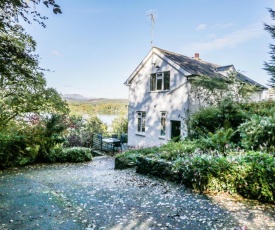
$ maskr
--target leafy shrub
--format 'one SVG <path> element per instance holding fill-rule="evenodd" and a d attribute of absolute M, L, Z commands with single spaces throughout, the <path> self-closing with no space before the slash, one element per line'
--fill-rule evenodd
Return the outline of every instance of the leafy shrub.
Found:
<path fill-rule="evenodd" d="M 247 115 L 243 112 L 238 104 L 229 99 L 224 99 L 219 105 L 211 107 L 204 108 L 192 114 L 188 124 L 191 131 L 191 138 L 199 138 L 207 136 L 210 133 L 215 133 L 219 129 L 224 128 L 228 129 L 229 128 L 236 130 L 239 125 L 244 122 L 247 117 Z M 235 143 L 239 140 L 237 134 L 233 134 L 237 136 L 232 137 Z"/>
<path fill-rule="evenodd" d="M 198 147 L 198 141 L 192 141 L 188 140 L 190 141 L 172 142 L 168 142 L 167 144 L 157 147 L 144 148 L 138 149 L 134 149 L 130 150 L 118 155 L 117 158 L 128 158 L 136 162 L 138 156 L 144 156 L 152 158 L 157 158 L 164 159 L 169 161 L 173 161 L 180 157 L 200 150 Z"/>
<path fill-rule="evenodd" d="M 183 183 L 191 187 L 200 191 L 211 190 L 220 191 L 227 190 L 227 186 L 229 188 L 235 187 L 228 183 L 224 182 L 226 175 L 230 169 L 230 165 L 226 158 L 221 155 L 199 154 L 195 154 L 188 157 L 178 159 L 175 163 L 175 169 L 176 169 L 182 172 Z M 214 183 L 212 184 L 213 178 L 219 179 Z"/>
<path fill-rule="evenodd" d="M 193 141 L 185 141 L 177 143 L 171 142 L 164 146 L 142 149 L 132 150 L 118 155 L 117 158 L 133 163 L 133 165 L 139 164 L 140 157 L 144 158 L 148 161 L 148 165 L 154 164 L 155 161 L 168 162 L 173 166 L 168 174 L 180 174 L 182 179 L 182 183 L 199 191 L 224 191 L 232 193 L 238 193 L 247 198 L 257 199 L 261 201 L 274 203 L 275 199 L 275 160 L 272 154 L 256 152 L 232 152 L 224 155 L 209 151 L 205 153 L 197 147 L 202 147 L 201 142 Z M 161 175 L 163 172 L 156 172 Z M 157 175 L 155 171 L 151 173 Z"/>
<path fill-rule="evenodd" d="M 210 132 L 214 133 L 216 129 L 220 128 L 221 125 L 223 125 L 223 121 L 221 118 L 219 109 L 215 107 L 208 107 L 200 110 L 191 115 L 191 117 L 188 123 L 189 127 L 191 131 L 191 137 L 196 138 L 198 138 L 207 134 Z"/>
<path fill-rule="evenodd" d="M 222 128 L 218 130 L 213 134 L 214 133 L 210 133 L 209 132 L 208 137 L 200 139 L 200 144 L 201 148 L 205 149 L 209 149 L 217 151 L 222 153 L 225 154 L 227 150 L 232 148 L 234 145 L 231 141 L 234 134 L 234 132 L 232 128 L 226 129 Z"/>
<path fill-rule="evenodd" d="M 245 154 L 236 153 L 226 157 L 219 154 L 215 155 L 204 154 L 200 155 L 196 154 L 188 157 L 178 159 L 175 163 L 175 169 L 182 172 L 183 183 L 191 187 L 200 191 L 225 191 L 233 193 L 238 193 L 245 197 L 273 203 L 275 200 L 275 161 L 272 155 L 258 152 L 249 152 Z"/>
<path fill-rule="evenodd" d="M 65 136 L 66 140 L 67 141 L 63 144 L 67 147 L 88 147 L 88 148 L 92 147 L 92 137 L 93 133 L 105 133 L 107 132 L 107 128 L 105 124 L 97 117 L 92 117 L 89 119 L 85 119 L 81 116 L 75 115 L 72 116 L 70 116 L 67 120 L 67 131 Z"/>
<path fill-rule="evenodd" d="M 40 146 L 38 155 L 36 161 L 41 162 L 48 162 L 48 160 L 50 156 L 52 151 L 65 141 L 65 139 L 63 136 L 63 132 L 64 132 L 66 128 L 65 123 L 65 117 L 61 115 L 57 114 L 52 114 L 44 118 L 41 118 L 41 121 L 33 128 L 35 129 L 37 138 L 36 139 L 38 145 Z"/>
<path fill-rule="evenodd" d="M 15 124 L 10 121 L 9 127 L 4 131 L 0 134 L 0 168 L 5 168 L 24 165 L 29 164 L 35 162 L 38 155 L 39 149 L 39 144 L 34 140 L 37 136 L 35 130 L 31 127 L 27 127 L 18 122 Z"/>
<path fill-rule="evenodd" d="M 236 189 L 238 193 L 244 196 L 249 198 L 256 199 L 266 202 L 273 202 L 274 204 L 275 198 L 275 163 L 274 156 L 269 154 L 257 152 L 249 152 L 238 159 L 238 164 L 233 165 L 237 176 L 236 183 Z"/>
<path fill-rule="evenodd" d="M 65 128 L 64 123 L 64 117 L 60 115 L 53 114 L 46 117 L 44 117 L 37 115 L 33 115 L 30 117 L 25 117 L 9 123 L 5 130 L 0 133 L 0 167 L 5 168 L 9 167 L 25 165 L 30 163 L 39 162 L 52 162 L 55 155 L 55 151 L 60 148 L 64 140 L 63 136 L 63 132 Z"/>
<path fill-rule="evenodd" d="M 218 107 L 220 110 L 221 116 L 223 120 L 224 128 L 233 128 L 234 131 L 242 122 L 244 122 L 247 117 L 247 116 L 243 111 L 239 105 L 239 104 L 229 98 L 224 98 L 226 99 L 222 100 Z"/>
<path fill-rule="evenodd" d="M 138 155 L 139 156 L 152 156 L 156 155 L 159 149 L 159 147 L 149 147 L 151 148 L 146 148 L 134 149 L 127 151 L 118 155 L 117 154 L 117 158 L 128 158 L 136 163 Z"/>
<path fill-rule="evenodd" d="M 0 143 L 1 141 L 0 150 L 0 168 L 5 168 L 10 167 L 17 164 L 19 158 L 26 146 L 24 139 L 22 136 L 18 136 L 14 135 L 14 136 L 9 135 L 5 135 L 0 133 Z"/>
<path fill-rule="evenodd" d="M 117 134 L 120 135 L 124 133 L 127 133 L 128 131 L 128 118 L 126 114 L 120 114 L 118 117 L 113 120 L 111 125 L 112 129 L 112 132 Z"/>
<path fill-rule="evenodd" d="M 250 115 L 254 115 L 255 114 L 261 116 L 272 116 L 275 112 L 275 101 L 273 100 L 263 100 L 265 101 L 254 102 L 240 103 L 239 105 L 244 112 Z"/>
<path fill-rule="evenodd" d="M 275 115 L 268 117 L 264 117 L 256 115 L 255 115 L 251 117 L 251 119 L 244 123 L 239 126 L 238 130 L 240 133 L 242 140 L 241 138 L 241 143 L 244 148 L 249 149 L 263 149 L 273 151 L 275 150 Z"/>
<path fill-rule="evenodd" d="M 91 150 L 90 148 L 78 147 L 74 147 L 70 148 L 65 148 L 60 151 L 56 153 L 56 161 L 59 162 L 83 162 L 92 160 L 92 155 Z"/>

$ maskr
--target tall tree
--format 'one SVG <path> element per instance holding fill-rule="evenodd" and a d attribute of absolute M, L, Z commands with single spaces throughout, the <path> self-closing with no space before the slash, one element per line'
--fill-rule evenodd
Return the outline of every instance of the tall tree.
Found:
<path fill-rule="evenodd" d="M 0 75 L 3 77 L 10 77 L 14 73 L 20 73 L 26 77 L 30 77 L 31 72 L 26 70 L 25 66 L 31 64 L 31 66 L 36 65 L 38 67 L 37 56 L 32 53 L 36 44 L 34 40 L 24 32 L 24 29 L 18 25 L 19 19 L 20 18 L 29 23 L 33 20 L 36 21 L 45 27 L 45 23 L 42 21 L 48 18 L 39 15 L 41 14 L 35 10 L 30 6 L 31 2 L 35 5 L 40 3 L 40 0 L 0 0 L 0 68 Z M 54 13 L 61 13 L 60 7 L 56 4 L 54 0 L 51 0 L 42 2 L 48 7 L 52 5 Z M 21 39 L 28 42 L 27 47 L 22 48 L 22 44 Z M 22 66 L 23 60 L 26 65 Z M 32 19 L 28 18 L 32 16 Z"/>
<path fill-rule="evenodd" d="M 51 113 L 53 112 L 58 113 L 67 113 L 67 106 L 55 89 L 50 88 L 46 88 L 46 82 L 43 76 L 43 73 L 38 64 L 38 56 L 31 53 L 35 52 L 36 44 L 32 37 L 25 33 L 23 29 L 20 25 L 15 25 L 13 30 L 8 34 L 0 34 L 0 40 L 1 44 L 0 49 L 0 131 L 11 120 L 21 115 L 25 115 L 27 113 L 38 113 L 42 112 Z M 12 52 L 9 50 L 12 46 Z"/>
<path fill-rule="evenodd" d="M 22 17 L 25 21 L 30 22 L 28 18 L 28 12 L 32 10 L 28 4 L 31 2 L 38 4 L 40 0 L 32 0 L 28 1 L 22 0 L 0 0 L 0 130 L 7 125 L 9 121 L 19 116 L 27 113 L 50 112 L 67 112 L 67 107 L 65 102 L 63 102 L 57 91 L 51 88 L 46 88 L 46 82 L 43 76 L 43 69 L 39 67 L 38 55 L 34 54 L 36 46 L 36 43 L 33 38 L 24 31 L 23 27 L 18 24 L 18 17 Z M 54 12 L 57 13 L 61 13 L 59 6 L 54 3 L 54 1 L 44 1 L 44 4 L 53 6 Z M 38 12 L 34 11 L 32 15 L 34 20 L 44 25 L 41 20 L 45 19 Z"/>
<path fill-rule="evenodd" d="M 28 23 L 31 23 L 31 19 L 29 17 L 31 16 L 34 21 L 36 21 L 41 24 L 45 27 L 45 23 L 42 21 L 48 18 L 43 16 L 36 10 L 35 6 L 41 2 L 40 0 L 0 0 L 0 30 L 4 31 L 8 28 L 10 28 L 13 24 L 18 22 L 20 17 L 21 18 Z M 48 7 L 52 7 L 54 13 L 56 14 L 60 14 L 62 13 L 59 5 L 56 4 L 55 0 L 46 0 L 42 2 Z"/>
<path fill-rule="evenodd" d="M 270 44 L 269 46 L 271 51 L 269 53 L 271 57 L 271 59 L 269 62 L 265 62 L 264 65 L 265 66 L 264 68 L 268 73 L 271 77 L 268 85 L 272 87 L 273 88 L 275 88 L 275 46 L 274 44 Z M 275 40 L 275 25 L 269 25 L 265 23 L 264 25 L 264 29 L 269 32 L 273 40 L 274 38 Z M 271 16 L 271 19 L 274 20 L 275 20 L 275 11 L 270 8 L 268 10 Z"/>

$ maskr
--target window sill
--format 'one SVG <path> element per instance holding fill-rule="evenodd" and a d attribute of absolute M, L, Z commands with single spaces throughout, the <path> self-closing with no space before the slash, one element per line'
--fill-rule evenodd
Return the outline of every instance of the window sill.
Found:
<path fill-rule="evenodd" d="M 165 136 L 160 136 L 157 138 L 161 139 L 165 139 Z"/>
<path fill-rule="evenodd" d="M 171 91 L 169 90 L 158 90 L 154 91 L 149 91 L 149 93 L 166 93 Z"/>
<path fill-rule="evenodd" d="M 145 137 L 145 133 L 135 133 L 135 135 L 140 136 L 141 136 Z"/>

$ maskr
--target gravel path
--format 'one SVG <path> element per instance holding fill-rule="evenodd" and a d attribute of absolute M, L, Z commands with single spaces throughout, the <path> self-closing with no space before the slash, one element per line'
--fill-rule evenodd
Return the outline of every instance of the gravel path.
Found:
<path fill-rule="evenodd" d="M 137 174 L 133 169 L 114 171 L 114 159 L 110 157 L 96 157 L 92 162 L 77 164 L 36 165 L 23 168 L 0 171 L 0 229 L 67 229 L 118 229 L 122 230 L 133 229 L 230 229 L 245 226 L 249 229 L 275 229 L 275 206 L 247 200 L 241 200 L 223 195 L 206 196 L 194 193 L 179 185 Z"/>

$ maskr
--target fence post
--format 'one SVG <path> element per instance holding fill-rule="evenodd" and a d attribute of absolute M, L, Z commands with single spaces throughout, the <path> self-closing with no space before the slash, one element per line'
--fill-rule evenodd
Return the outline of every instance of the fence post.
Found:
<path fill-rule="evenodd" d="M 101 150 L 102 152 L 102 144 L 103 146 L 102 140 L 102 136 L 100 136 L 100 138 Z"/>
<path fill-rule="evenodd" d="M 92 144 L 91 142 L 91 148 L 93 148 L 94 144 L 93 143 L 94 137 L 94 133 L 92 133 L 92 142 L 91 140 Z"/>

